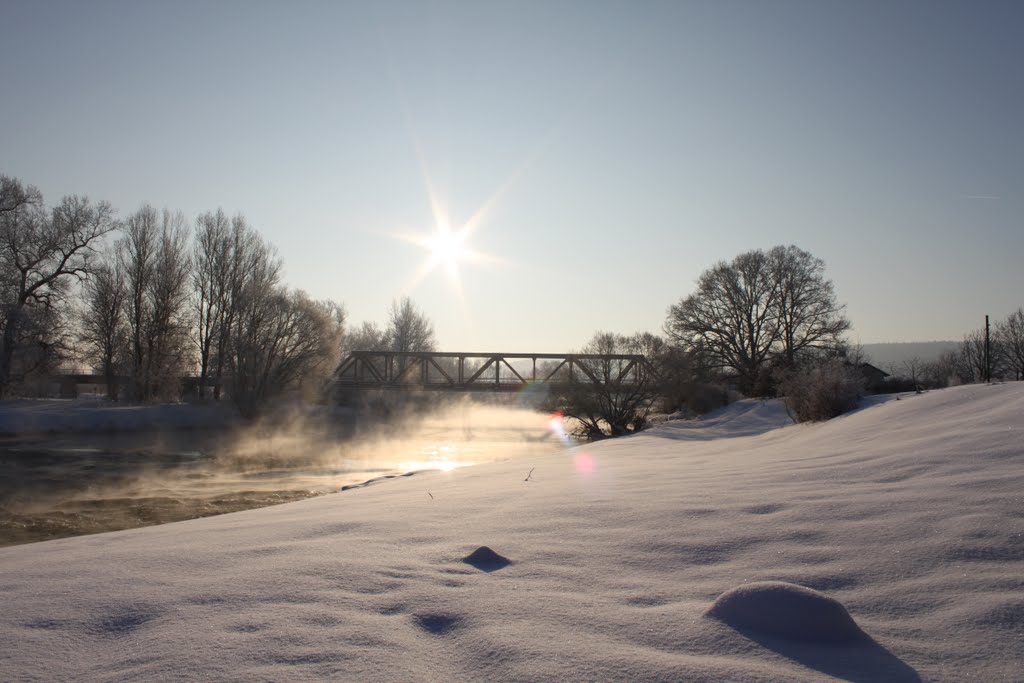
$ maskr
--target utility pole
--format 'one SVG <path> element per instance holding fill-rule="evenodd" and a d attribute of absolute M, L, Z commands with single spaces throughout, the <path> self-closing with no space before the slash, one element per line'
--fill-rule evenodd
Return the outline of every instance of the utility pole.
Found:
<path fill-rule="evenodd" d="M 991 356 L 990 333 L 990 328 L 989 315 L 985 315 L 985 321 L 984 360 L 985 366 L 984 379 L 987 383 L 991 383 Z"/>

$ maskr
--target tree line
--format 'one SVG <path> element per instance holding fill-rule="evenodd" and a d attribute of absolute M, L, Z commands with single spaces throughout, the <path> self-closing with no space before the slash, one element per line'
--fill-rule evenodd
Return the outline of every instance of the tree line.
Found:
<path fill-rule="evenodd" d="M 180 213 L 145 205 L 121 220 L 109 204 L 72 195 L 47 208 L 39 191 L 15 178 L 0 175 L 0 292 L 5 311 L 0 321 L 0 397 L 7 397 L 33 377 L 44 376 L 71 358 L 86 362 L 105 375 L 110 398 L 144 402 L 181 398 L 183 375 L 196 375 L 195 392 L 218 400 L 228 394 L 244 415 L 255 415 L 268 401 L 288 390 L 321 391 L 346 350 L 430 351 L 436 347 L 433 325 L 408 297 L 391 303 L 385 327 L 369 321 L 346 330 L 346 311 L 339 302 L 314 299 L 282 282 L 282 263 L 274 248 L 241 215 L 229 216 L 221 209 L 202 214 L 191 223 Z M 744 252 L 699 274 L 694 291 L 669 307 L 662 335 L 599 332 L 580 350 L 587 354 L 642 354 L 657 371 L 639 381 L 623 381 L 614 364 L 595 361 L 589 372 L 604 379 L 605 392 L 582 392 L 563 386 L 547 405 L 577 419 L 588 435 L 619 434 L 643 428 L 652 409 L 702 412 L 722 402 L 730 390 L 749 396 L 790 395 L 792 404 L 807 403 L 809 420 L 845 411 L 862 390 L 856 367 L 864 359 L 843 338 L 851 326 L 821 259 L 793 245 Z M 969 332 L 959 348 L 930 363 L 910 360 L 903 369 L 914 385 L 937 386 L 983 380 L 986 370 L 984 334 Z M 989 350 L 994 377 L 1024 378 L 1024 308 L 996 323 Z"/>
<path fill-rule="evenodd" d="M 583 392 L 563 387 L 551 405 L 579 422 L 582 433 L 590 437 L 627 433 L 645 427 L 651 411 L 670 412 L 681 408 L 699 414 L 729 401 L 729 393 L 758 397 L 783 396 L 790 414 L 798 421 L 828 419 L 854 408 L 863 393 L 903 391 L 1001 379 L 1024 379 L 1024 309 L 1019 309 L 993 325 L 986 352 L 986 334 L 982 328 L 968 333 L 958 347 L 929 362 L 915 358 L 889 369 L 892 377 L 871 387 L 864 367 L 869 358 L 843 336 L 851 327 L 821 259 L 793 245 L 745 252 L 728 261 L 718 262 L 698 276 L 695 291 L 669 307 L 662 336 L 640 333 L 629 336 L 599 332 L 581 350 L 586 353 L 637 353 L 645 355 L 659 371 L 640 385 L 617 386 L 612 372 L 597 362 L 591 371 L 608 377 L 607 391 Z"/>
<path fill-rule="evenodd" d="M 45 377 L 70 360 L 87 363 L 104 374 L 110 398 L 139 402 L 181 399 L 183 375 L 196 375 L 195 393 L 208 392 L 218 401 L 225 392 L 245 416 L 255 415 L 270 399 L 288 390 L 320 390 L 346 347 L 383 344 L 403 351 L 433 348 L 433 329 L 425 315 L 407 298 L 393 303 L 386 330 L 367 322 L 352 335 L 345 336 L 346 312 L 340 302 L 314 299 L 282 282 L 282 262 L 275 249 L 240 215 L 230 217 L 221 209 L 201 214 L 191 225 L 181 213 L 146 205 L 120 220 L 110 204 L 72 195 L 47 208 L 38 189 L 15 178 L 0 175 L 0 293 L 4 306 L 0 334 L 0 399 L 20 390 L 34 378 Z"/>
<path fill-rule="evenodd" d="M 1024 308 L 1019 308 L 997 322 L 990 329 L 987 351 L 985 329 L 980 328 L 967 332 L 956 348 L 944 351 L 935 359 L 924 360 L 916 356 L 886 368 L 894 378 L 893 384 L 907 390 L 935 388 L 988 381 L 993 379 L 1024 380 Z"/>
<path fill-rule="evenodd" d="M 836 298 L 833 283 L 825 277 L 824 261 L 793 245 L 745 252 L 728 261 L 720 261 L 699 275 L 694 292 L 669 307 L 661 336 L 644 332 L 626 336 L 600 331 L 581 350 L 585 353 L 643 354 L 657 371 L 638 384 L 616 382 L 606 363 L 595 362 L 591 372 L 605 375 L 604 390 L 584 391 L 565 385 L 552 400 L 552 406 L 578 422 L 585 436 L 618 435 L 644 428 L 652 411 L 671 412 L 681 408 L 699 414 L 728 402 L 730 390 L 749 396 L 774 396 L 784 388 L 793 393 L 809 383 L 812 374 L 820 384 L 821 366 L 837 367 L 828 380 L 841 383 L 843 407 L 831 407 L 825 412 L 845 410 L 845 405 L 857 397 L 858 370 L 845 360 L 850 350 L 843 336 L 851 326 Z"/>

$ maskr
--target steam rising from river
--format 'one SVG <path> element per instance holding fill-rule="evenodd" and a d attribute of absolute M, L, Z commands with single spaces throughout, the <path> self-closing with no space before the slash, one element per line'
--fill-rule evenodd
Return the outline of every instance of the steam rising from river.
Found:
<path fill-rule="evenodd" d="M 563 447 L 549 429 L 550 416 L 523 408 L 479 404 L 464 400 L 424 414 L 408 410 L 386 417 L 364 413 L 349 425 L 344 417 L 335 418 L 296 416 L 287 421 L 253 426 L 219 449 L 215 460 L 222 477 L 238 476 L 249 481 L 265 478 L 275 485 L 286 480 L 297 486 L 322 487 L 330 490 L 383 473 L 401 473 L 423 470 L 450 470 L 460 467 L 538 453 L 549 453 Z"/>
<path fill-rule="evenodd" d="M 0 545 L 173 521 L 278 503 L 338 491 L 343 487 L 383 476 L 425 470 L 448 471 L 469 465 L 564 450 L 565 444 L 552 430 L 551 416 L 521 407 L 461 399 L 438 406 L 437 399 L 421 397 L 410 401 L 380 401 L 354 409 L 321 408 L 319 412 L 297 411 L 236 429 L 47 436 L 6 445 L 1 453 L 7 470 L 14 473 L 9 486 L 0 486 Z"/>

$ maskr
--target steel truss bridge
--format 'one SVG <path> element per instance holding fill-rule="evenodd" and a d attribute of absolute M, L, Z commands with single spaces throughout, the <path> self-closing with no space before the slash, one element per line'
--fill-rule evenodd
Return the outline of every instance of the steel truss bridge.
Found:
<path fill-rule="evenodd" d="M 465 391 L 516 391 L 533 386 L 553 387 L 580 384 L 618 391 L 634 390 L 649 382 L 656 374 L 649 361 L 643 355 L 621 354 L 567 354 L 357 351 L 350 353 L 339 366 L 335 378 L 336 386 L 347 388 L 376 389 L 419 389 Z"/>

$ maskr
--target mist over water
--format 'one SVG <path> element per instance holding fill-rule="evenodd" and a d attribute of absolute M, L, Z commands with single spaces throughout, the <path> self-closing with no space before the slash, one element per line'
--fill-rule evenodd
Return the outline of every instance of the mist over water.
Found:
<path fill-rule="evenodd" d="M 517 406 L 481 403 L 462 399 L 424 413 L 422 404 L 400 407 L 385 405 L 350 411 L 326 410 L 320 414 L 298 413 L 242 428 L 57 435 L 8 438 L 0 442 L 0 467 L 11 475 L 0 483 L 0 545 L 5 545 L 171 522 L 281 503 L 340 491 L 344 487 L 380 477 L 426 470 L 452 470 L 466 466 L 563 450 L 564 443 L 552 432 L 550 415 Z"/>

